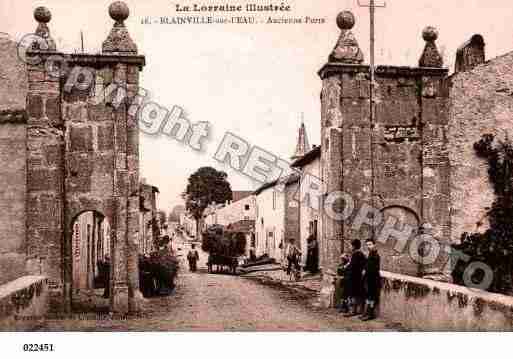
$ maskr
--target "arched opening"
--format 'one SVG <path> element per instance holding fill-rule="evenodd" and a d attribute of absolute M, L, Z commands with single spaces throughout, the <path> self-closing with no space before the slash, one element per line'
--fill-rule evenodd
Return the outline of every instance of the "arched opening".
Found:
<path fill-rule="evenodd" d="M 403 238 L 406 241 L 399 241 L 396 236 L 391 236 L 387 238 L 386 242 L 378 241 L 377 245 L 381 253 L 382 265 L 383 270 L 415 276 L 419 274 L 419 265 L 410 257 L 409 250 L 410 241 L 418 234 L 420 224 L 420 220 L 416 212 L 408 207 L 400 206 L 389 206 L 381 210 L 384 218 L 383 225 L 378 234 L 382 231 L 385 223 L 392 223 L 395 230 L 406 234 Z"/>
<path fill-rule="evenodd" d="M 109 305 L 112 249 L 111 241 L 110 224 L 107 218 L 100 212 L 90 210 L 82 212 L 73 219 L 71 226 L 71 267 L 72 265 L 71 297 L 72 309 L 75 311 L 90 311 L 107 310 Z"/>

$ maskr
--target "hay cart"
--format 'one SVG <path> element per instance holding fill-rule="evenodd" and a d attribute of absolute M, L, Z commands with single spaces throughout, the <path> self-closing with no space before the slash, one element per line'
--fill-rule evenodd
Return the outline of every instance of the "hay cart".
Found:
<path fill-rule="evenodd" d="M 209 254 L 207 265 L 209 273 L 223 273 L 227 271 L 232 274 L 236 274 L 239 263 L 239 259 L 244 253 L 246 245 L 246 238 L 244 233 L 227 231 L 221 226 L 215 225 L 208 228 L 203 234 L 202 245 L 202 249 Z"/>

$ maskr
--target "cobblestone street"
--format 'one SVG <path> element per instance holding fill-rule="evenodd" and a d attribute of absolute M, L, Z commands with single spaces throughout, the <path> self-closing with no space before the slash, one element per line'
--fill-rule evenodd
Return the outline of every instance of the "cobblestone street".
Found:
<path fill-rule="evenodd" d="M 131 330 L 142 331 L 219 331 L 223 330 L 234 331 L 288 331 L 292 330 L 309 331 L 358 331 L 367 330 L 380 331 L 401 329 L 396 325 L 388 325 L 381 320 L 363 323 L 359 319 L 344 318 L 333 309 L 320 309 L 315 306 L 316 299 L 315 292 L 284 286 L 261 275 L 246 277 L 218 274 L 208 274 L 206 270 L 206 256 L 203 252 L 200 257 L 199 269 L 198 273 L 190 273 L 185 262 L 185 256 L 190 246 L 182 244 L 181 255 L 181 270 L 175 292 L 170 296 L 146 299 L 143 316 L 137 317 L 130 317 L 125 320 L 114 320 L 102 318 L 101 320 L 86 320 L 82 318 L 50 321 L 40 330 L 109 331 Z"/>

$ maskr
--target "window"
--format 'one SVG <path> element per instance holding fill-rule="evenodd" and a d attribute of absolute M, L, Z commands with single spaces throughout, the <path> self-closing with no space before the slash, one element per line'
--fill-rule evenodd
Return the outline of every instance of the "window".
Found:
<path fill-rule="evenodd" d="M 272 199 L 273 203 L 273 210 L 277 209 L 276 208 L 276 191 L 273 191 L 273 195 Z"/>
<path fill-rule="evenodd" d="M 250 208 L 249 204 L 246 204 L 244 208 L 247 212 L 248 210 L 249 212 Z"/>

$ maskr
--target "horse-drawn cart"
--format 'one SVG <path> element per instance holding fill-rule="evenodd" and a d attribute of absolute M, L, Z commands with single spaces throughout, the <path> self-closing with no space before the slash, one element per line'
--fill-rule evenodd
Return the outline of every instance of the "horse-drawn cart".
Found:
<path fill-rule="evenodd" d="M 246 238 L 243 233 L 226 231 L 222 226 L 215 225 L 208 228 L 203 234 L 202 245 L 202 249 L 209 254 L 207 265 L 209 273 L 216 273 L 228 271 L 233 274 L 237 274 L 237 268 L 239 264 L 239 259 L 244 253 L 246 246 Z"/>
<path fill-rule="evenodd" d="M 236 274 L 239 261 L 238 257 L 234 257 L 216 254 L 210 254 L 208 258 L 207 266 L 208 268 L 208 272 L 211 273 L 217 272 L 215 273 L 224 272 L 227 268 L 231 274 Z"/>

